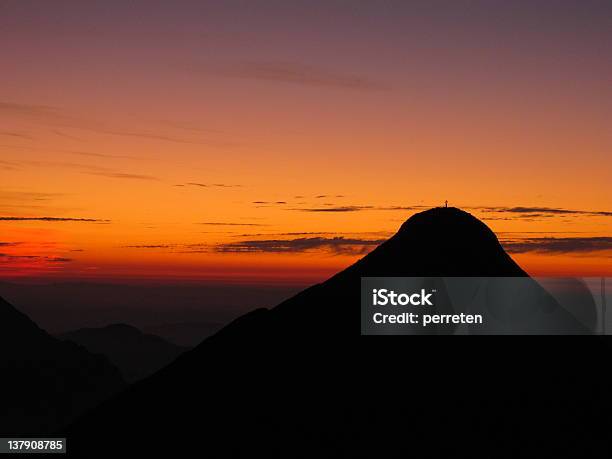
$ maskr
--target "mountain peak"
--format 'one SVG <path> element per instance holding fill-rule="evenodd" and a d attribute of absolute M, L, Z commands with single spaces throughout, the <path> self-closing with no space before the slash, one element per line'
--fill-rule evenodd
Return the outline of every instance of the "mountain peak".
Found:
<path fill-rule="evenodd" d="M 506 254 L 493 231 L 477 218 L 469 213 L 454 207 L 437 207 L 415 214 L 404 222 L 396 234 L 346 271 L 352 273 L 360 272 L 360 277 L 369 276 L 527 276 L 525 272 Z"/>
<path fill-rule="evenodd" d="M 429 232 L 433 231 L 437 233 L 447 233 L 449 237 L 459 234 L 478 233 L 482 236 L 491 237 L 495 237 L 494 233 L 480 220 L 469 213 L 456 207 L 436 207 L 414 214 L 403 223 L 397 234 L 411 233 L 417 231 L 421 228 L 425 231 Z"/>
<path fill-rule="evenodd" d="M 425 222 L 429 224 L 437 224 L 454 221 L 459 221 L 477 223 L 482 223 L 478 219 L 469 213 L 457 207 L 435 207 L 430 209 L 414 214 L 403 223 L 402 228 L 406 225 L 413 224 L 416 222 Z"/>

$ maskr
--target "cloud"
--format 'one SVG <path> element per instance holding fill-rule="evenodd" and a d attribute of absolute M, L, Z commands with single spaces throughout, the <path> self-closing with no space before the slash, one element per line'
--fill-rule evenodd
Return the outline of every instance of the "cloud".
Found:
<path fill-rule="evenodd" d="M 585 253 L 605 251 L 612 251 L 612 237 L 564 237 L 560 238 L 544 237 L 539 238 L 527 238 L 519 240 L 502 241 L 502 244 L 508 253 L 526 253 L 531 252 L 557 254 L 566 253 Z"/>
<path fill-rule="evenodd" d="M 9 247 L 16 246 L 22 244 L 21 242 L 0 242 L 0 247 Z"/>
<path fill-rule="evenodd" d="M 356 75 L 339 73 L 318 67 L 293 62 L 279 61 L 248 61 L 221 65 L 209 71 L 219 76 L 240 79 L 246 79 L 278 82 L 312 87 L 361 91 L 380 91 L 389 89 L 385 85 L 361 76 Z"/>
<path fill-rule="evenodd" d="M 137 174 L 119 172 L 109 171 L 89 171 L 91 172 L 86 172 L 87 174 L 106 177 L 109 178 L 123 179 L 142 180 L 148 180 L 152 181 L 161 180 L 158 178 L 153 176 Z"/>
<path fill-rule="evenodd" d="M 196 182 L 187 182 L 189 183 L 178 185 L 175 186 L 192 186 L 206 188 L 214 187 L 223 188 L 231 188 L 242 187 L 242 185 L 234 184 L 230 184 L 218 183 L 208 184 Z"/>
<path fill-rule="evenodd" d="M 18 164 L 17 163 L 8 161 L 0 160 L 0 169 L 7 170 L 14 170 L 18 168 Z"/>
<path fill-rule="evenodd" d="M 133 245 L 123 246 L 123 248 L 144 249 L 169 249 L 177 247 L 177 245 L 175 244 L 144 244 L 142 245 Z"/>
<path fill-rule="evenodd" d="M 64 194 L 58 193 L 35 192 L 21 191 L 0 191 L 0 200 L 5 201 L 17 201 L 21 202 L 36 201 L 46 201 L 51 200 L 57 197 L 64 196 Z"/>
<path fill-rule="evenodd" d="M 195 224 L 197 224 L 201 225 L 220 226 L 266 226 L 268 225 L 254 223 L 250 223 L 230 222 L 199 222 Z"/>
<path fill-rule="evenodd" d="M 559 208 L 541 207 L 529 207 L 520 206 L 516 207 L 472 207 L 475 209 L 487 212 L 518 214 L 526 218 L 541 217 L 559 215 L 576 215 L 599 216 L 612 216 L 612 212 L 608 211 L 596 211 L 580 210 Z"/>
<path fill-rule="evenodd" d="M 62 132 L 57 130 L 54 130 L 52 131 L 55 135 L 77 141 L 81 141 L 83 140 L 79 138 Z"/>
<path fill-rule="evenodd" d="M 6 102 L 0 102 L 0 114 L 4 112 L 12 115 L 30 118 L 40 123 L 58 128 L 84 130 L 106 135 L 132 137 L 164 141 L 183 144 L 209 145 L 219 147 L 224 147 L 235 144 L 233 142 L 198 138 L 190 138 L 182 136 L 168 135 L 154 131 L 138 130 L 119 128 L 112 126 L 107 123 L 98 121 L 80 116 L 67 115 L 55 107 L 41 105 Z M 66 137 L 77 138 L 54 129 L 53 132 Z"/>
<path fill-rule="evenodd" d="M 45 257 L 44 259 L 49 262 L 58 263 L 67 263 L 73 261 L 72 259 L 64 257 Z"/>
<path fill-rule="evenodd" d="M 362 254 L 366 253 L 385 240 L 368 240 L 355 238 L 335 237 L 330 238 L 322 237 L 306 237 L 293 239 L 249 240 L 231 243 L 221 244 L 216 247 L 216 252 L 231 253 L 254 253 L 258 252 L 273 253 L 301 253 L 310 251 L 321 250 L 327 251 L 336 254 Z"/>
<path fill-rule="evenodd" d="M 341 206 L 337 207 L 326 207 L 304 208 L 295 208 L 290 210 L 305 212 L 355 212 L 365 210 L 370 210 L 374 208 L 373 206 Z"/>
<path fill-rule="evenodd" d="M 315 235 L 319 236 L 323 235 L 336 234 L 338 233 L 330 232 L 319 231 L 315 232 L 296 232 L 274 233 L 253 233 L 237 234 L 232 237 L 260 237 L 267 236 L 265 237 L 276 236 L 296 236 Z"/>
<path fill-rule="evenodd" d="M 187 244 L 177 243 L 158 243 L 154 244 L 139 244 L 122 246 L 121 248 L 144 250 L 155 250 L 168 251 L 172 253 L 208 253 L 212 250 L 208 249 L 209 244 L 199 243 L 191 243 Z"/>
<path fill-rule="evenodd" d="M 32 140 L 33 138 L 32 136 L 25 134 L 17 132 L 4 131 L 0 131 L 0 135 L 9 137 L 22 138 L 20 139 Z"/>
<path fill-rule="evenodd" d="M 0 216 L 0 221 L 34 221 L 57 222 L 86 222 L 103 223 L 107 223 L 112 220 L 108 220 L 87 218 L 58 217 L 29 217 L 7 216 Z"/>
<path fill-rule="evenodd" d="M 0 102 L 0 112 L 6 112 L 12 114 L 16 113 L 22 115 L 39 117 L 52 115 L 57 111 L 54 107 L 43 105 L 29 104 L 6 102 Z"/>
<path fill-rule="evenodd" d="M 143 159 L 135 156 L 123 155 L 119 155 L 107 154 L 88 152 L 76 151 L 66 150 L 62 150 L 62 152 L 71 154 L 76 155 L 84 156 L 101 158 L 124 159 Z"/>
<path fill-rule="evenodd" d="M 423 208 L 423 206 L 379 206 L 374 208 L 374 210 L 394 211 L 403 210 L 413 210 Z"/>
<path fill-rule="evenodd" d="M 288 203 L 285 201 L 253 201 L 252 204 L 257 204 L 272 205 L 276 204 L 277 205 L 284 205 Z"/>
<path fill-rule="evenodd" d="M 29 160 L 15 162 L 22 166 L 30 166 L 47 168 L 52 167 L 64 168 L 77 170 L 84 174 L 107 177 L 110 178 L 125 179 L 148 180 L 161 180 L 157 177 L 148 175 L 129 173 L 92 165 L 69 162 L 55 161 L 33 161 Z"/>
<path fill-rule="evenodd" d="M 4 259 L 5 261 L 16 260 L 24 259 L 25 260 L 39 259 L 42 257 L 31 255 L 16 255 L 4 253 L 0 253 L 0 259 Z"/>
<path fill-rule="evenodd" d="M 17 255 L 2 253 L 0 253 L 0 262 L 11 262 L 23 260 L 38 261 L 54 263 L 68 263 L 73 261 L 72 259 L 64 257 L 45 256 L 33 255 Z"/>
<path fill-rule="evenodd" d="M 210 142 L 204 142 L 200 141 L 181 138 L 173 136 L 169 136 L 153 133 L 142 131 L 143 132 L 135 131 L 118 131 L 94 128 L 83 128 L 81 129 L 86 129 L 92 131 L 110 135 L 142 138 L 146 139 L 159 140 L 176 143 L 189 144 L 204 144 Z"/>
<path fill-rule="evenodd" d="M 328 205 L 331 207 L 322 207 L 300 208 L 293 208 L 288 210 L 291 210 L 305 212 L 349 212 L 368 211 L 366 210 L 375 211 L 375 210 L 382 211 L 392 211 L 409 210 L 413 210 L 418 208 L 418 206 L 361 206 L 357 205 L 345 206 L 334 206 L 331 204 Z"/>
<path fill-rule="evenodd" d="M 37 151 L 41 151 L 59 153 L 63 153 L 82 156 L 91 157 L 101 158 L 124 159 L 140 160 L 144 159 L 143 157 L 124 155 L 107 154 L 74 150 L 62 149 L 51 148 L 47 147 L 37 147 L 29 145 L 14 145 L 2 144 L 1 146 L 7 148 L 14 148 L 30 150 Z M 55 133 L 59 135 L 56 131 Z M 65 137 L 67 135 L 62 135 Z"/>

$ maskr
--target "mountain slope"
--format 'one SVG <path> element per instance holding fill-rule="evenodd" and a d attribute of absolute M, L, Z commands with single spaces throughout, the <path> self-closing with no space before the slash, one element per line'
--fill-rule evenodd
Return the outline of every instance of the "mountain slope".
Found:
<path fill-rule="evenodd" d="M 143 331 L 160 337 L 171 343 L 181 347 L 188 348 L 193 347 L 199 344 L 206 338 L 215 333 L 223 327 L 223 324 L 219 322 L 172 322 L 170 323 L 163 323 L 145 327 Z"/>
<path fill-rule="evenodd" d="M 81 347 L 73 343 L 63 342 L 50 336 L 27 317 L 0 297 L 0 367 L 2 376 L 1 383 L 3 398 L 0 413 L 0 436 L 31 434 L 38 435 L 52 433 L 74 419 L 78 415 L 124 388 L 125 384 L 118 371 L 105 357 L 91 354 Z"/>
<path fill-rule="evenodd" d="M 179 455 L 197 451 L 209 457 L 418 457 L 513 457 L 529 455 L 576 454 L 596 444 L 602 430 L 591 414 L 609 407 L 610 399 L 602 366 L 592 364 L 608 358 L 607 344 L 593 339 L 576 343 L 548 338 L 485 339 L 359 336 L 359 283 L 362 276 L 454 275 L 459 276 L 527 276 L 502 250 L 493 233 L 474 217 L 456 209 L 434 209 L 411 217 L 396 235 L 354 265 L 321 284 L 309 288 L 271 310 L 260 309 L 243 316 L 164 369 L 79 420 L 68 432 L 72 452 L 103 457 L 110 452 L 102 446 L 94 451 L 88 446 L 101 428 L 128 452 L 144 454 L 158 452 Z"/>
<path fill-rule="evenodd" d="M 155 335 L 143 333 L 136 328 L 125 324 L 113 324 L 100 328 L 84 328 L 56 335 L 59 339 L 72 341 L 85 347 L 89 352 L 106 356 L 112 364 L 118 367 L 125 379 L 130 382 L 136 381 L 152 374 L 172 361 L 187 349 L 170 343 Z"/>

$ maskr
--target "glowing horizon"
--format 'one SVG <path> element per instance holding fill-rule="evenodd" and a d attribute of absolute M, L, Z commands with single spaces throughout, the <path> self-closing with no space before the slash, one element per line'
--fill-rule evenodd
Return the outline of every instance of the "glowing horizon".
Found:
<path fill-rule="evenodd" d="M 321 3 L 225 2 L 213 5 L 187 1 L 159 4 L 111 1 L 96 5 L 73 1 L 35 3 L 26 1 L 5 4 L 0 21 L 5 67 L 0 78 L 0 279 L 196 279 L 229 282 L 312 282 L 322 280 L 353 262 L 395 232 L 412 213 L 448 202 L 470 212 L 488 224 L 521 267 L 534 276 L 612 276 L 612 160 L 609 115 L 612 104 L 608 48 L 611 41 L 610 10 L 595 2 L 561 2 L 545 15 L 536 6 L 483 2 L 473 9 L 450 1 L 435 9 L 422 2 L 383 5 Z"/>

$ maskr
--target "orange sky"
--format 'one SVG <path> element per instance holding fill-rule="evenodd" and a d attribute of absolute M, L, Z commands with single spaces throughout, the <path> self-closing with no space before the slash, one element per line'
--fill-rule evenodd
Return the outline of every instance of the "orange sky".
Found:
<path fill-rule="evenodd" d="M 610 64 L 611 16 L 597 2 L 562 2 L 548 15 L 529 7 L 493 6 L 487 1 L 469 12 L 448 1 L 437 9 L 392 3 L 388 8 L 337 3 L 301 4 L 222 2 L 213 7 L 189 1 L 160 4 L 109 2 L 103 6 L 66 1 L 47 3 L 9 2 L 0 16 L 0 49 L 4 58 L 0 79 L 0 277 L 220 279 L 234 281 L 300 282 L 319 280 L 345 266 L 397 230 L 402 221 L 422 207 L 441 205 L 446 199 L 484 219 L 528 272 L 539 275 L 612 275 L 612 158 Z M 25 218 L 88 219 L 97 221 L 19 220 Z"/>

